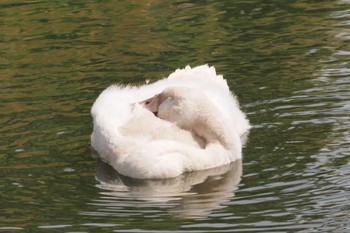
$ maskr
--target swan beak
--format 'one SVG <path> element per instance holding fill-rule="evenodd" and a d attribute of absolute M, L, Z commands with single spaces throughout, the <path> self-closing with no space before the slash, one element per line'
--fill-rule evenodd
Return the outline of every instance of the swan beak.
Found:
<path fill-rule="evenodd" d="M 159 95 L 155 95 L 154 97 L 147 99 L 141 102 L 138 103 L 153 113 L 157 116 L 158 110 L 158 108 L 160 104 L 160 100 Z"/>

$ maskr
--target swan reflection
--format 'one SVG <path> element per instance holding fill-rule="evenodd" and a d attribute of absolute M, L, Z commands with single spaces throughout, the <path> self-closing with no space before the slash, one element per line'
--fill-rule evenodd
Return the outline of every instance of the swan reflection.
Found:
<path fill-rule="evenodd" d="M 104 191 L 101 192 L 101 199 L 108 200 L 98 204 L 99 207 L 104 206 L 110 210 L 111 206 L 115 207 L 117 212 L 116 201 L 121 199 L 123 208 L 128 209 L 128 207 L 134 209 L 136 199 L 139 208 L 155 207 L 166 208 L 168 212 L 180 217 L 189 218 L 205 217 L 210 214 L 212 210 L 223 208 L 225 203 L 234 196 L 234 192 L 238 189 L 238 185 L 241 179 L 242 171 L 242 165 L 241 160 L 239 160 L 227 165 L 211 169 L 187 173 L 175 178 L 156 180 L 141 180 L 123 176 L 119 174 L 109 165 L 98 159 L 96 170 L 96 178 L 99 183 L 97 186 Z"/>

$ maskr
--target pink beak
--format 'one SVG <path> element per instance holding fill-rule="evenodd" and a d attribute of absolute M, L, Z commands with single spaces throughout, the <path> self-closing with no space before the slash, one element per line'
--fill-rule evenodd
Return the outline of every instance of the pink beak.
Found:
<path fill-rule="evenodd" d="M 155 95 L 155 96 L 140 102 L 138 103 L 149 110 L 157 116 L 158 112 L 158 108 L 161 103 L 159 95 Z"/>

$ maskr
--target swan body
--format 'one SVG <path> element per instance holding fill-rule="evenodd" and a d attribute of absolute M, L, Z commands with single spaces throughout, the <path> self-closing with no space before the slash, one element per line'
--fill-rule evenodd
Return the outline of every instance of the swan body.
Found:
<path fill-rule="evenodd" d="M 123 175 L 141 179 L 155 179 L 176 177 L 185 172 L 208 169 L 228 164 L 242 157 L 242 146 L 244 142 L 244 136 L 248 133 L 250 126 L 245 114 L 240 110 L 237 99 L 230 91 L 225 79 L 221 75 L 217 75 L 214 67 L 204 65 L 193 68 L 189 67 L 177 70 L 166 78 L 151 84 L 136 87 L 132 86 L 112 85 L 102 92 L 95 102 L 91 110 L 94 127 L 91 137 L 91 144 L 102 159 Z"/>

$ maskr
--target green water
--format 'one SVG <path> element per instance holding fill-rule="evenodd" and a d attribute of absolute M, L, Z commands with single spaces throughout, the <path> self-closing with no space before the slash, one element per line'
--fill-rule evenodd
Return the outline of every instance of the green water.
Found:
<path fill-rule="evenodd" d="M 330 1 L 185 1 L 97 1 L 31 1 L 3 0 L 0 7 L 0 232 L 231 232 L 350 232 L 350 2 L 346 0 Z M 215 66 L 218 72 L 226 77 L 253 126 L 246 146 L 242 163 L 235 163 L 230 166 L 199 173 L 187 174 L 172 180 L 139 182 L 118 176 L 110 167 L 95 159 L 88 140 L 93 127 L 89 109 L 100 92 L 112 83 L 139 84 L 148 80 L 155 81 L 188 64 L 194 66 L 207 63 Z"/>

